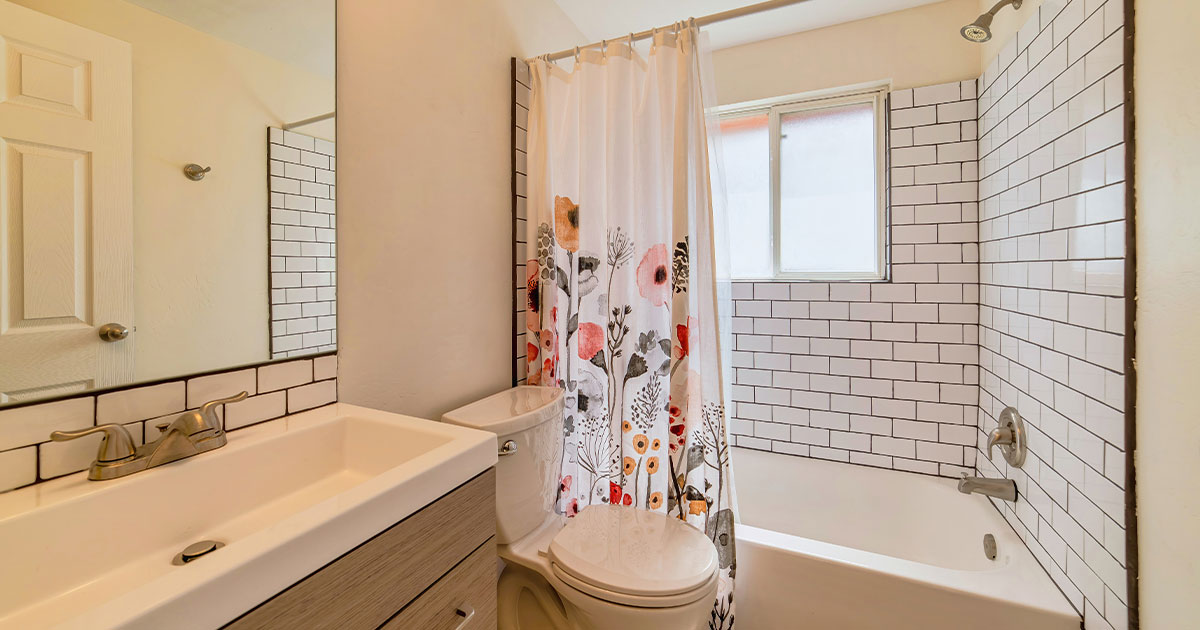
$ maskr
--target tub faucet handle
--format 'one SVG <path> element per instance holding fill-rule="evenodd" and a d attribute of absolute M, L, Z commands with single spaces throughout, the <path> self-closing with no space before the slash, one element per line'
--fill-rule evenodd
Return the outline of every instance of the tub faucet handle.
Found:
<path fill-rule="evenodd" d="M 1019 468 L 1023 465 L 1027 451 L 1027 435 L 1023 419 L 1014 407 L 1007 407 L 1000 414 L 998 420 L 998 426 L 990 432 L 987 442 L 987 453 L 989 460 L 993 457 L 993 447 L 998 446 L 1006 462 L 1011 466 Z"/>
<path fill-rule="evenodd" d="M 989 434 L 987 445 L 988 458 L 992 460 L 993 452 L 993 448 L 998 445 L 1009 446 L 1013 445 L 1013 433 L 1008 427 L 998 427 Z"/>

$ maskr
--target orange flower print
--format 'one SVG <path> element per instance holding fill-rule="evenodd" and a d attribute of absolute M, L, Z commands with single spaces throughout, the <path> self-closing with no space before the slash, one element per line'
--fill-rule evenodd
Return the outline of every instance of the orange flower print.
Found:
<path fill-rule="evenodd" d="M 644 298 L 649 299 L 656 307 L 665 305 L 671 293 L 670 257 L 665 244 L 658 244 L 651 247 L 644 255 L 636 271 L 637 283 L 640 295 Z"/>
<path fill-rule="evenodd" d="M 656 451 L 661 447 L 661 439 L 656 438 L 651 441 L 651 450 Z"/>
<path fill-rule="evenodd" d="M 579 325 L 578 332 L 578 355 L 582 360 L 589 361 L 604 348 L 605 342 L 605 336 L 604 331 L 600 325 L 590 322 L 586 322 Z"/>
<path fill-rule="evenodd" d="M 655 492 L 650 495 L 649 500 L 649 507 L 652 509 L 657 509 L 662 506 L 663 497 L 661 492 Z"/>
<path fill-rule="evenodd" d="M 649 474 L 653 474 L 657 472 L 659 467 L 659 457 L 651 457 L 647 459 L 646 465 L 646 469 Z"/>
<path fill-rule="evenodd" d="M 628 421 L 623 421 L 622 424 L 622 430 L 624 433 L 628 433 L 632 430 L 632 426 L 630 422 Z"/>
<path fill-rule="evenodd" d="M 559 243 L 566 251 L 575 252 L 579 250 L 579 206 L 566 197 L 555 196 L 555 235 Z"/>
<path fill-rule="evenodd" d="M 625 457 L 623 460 L 623 470 L 624 474 L 629 475 L 633 474 L 636 469 L 637 463 L 632 457 Z"/>
<path fill-rule="evenodd" d="M 689 514 L 694 515 L 699 515 L 707 512 L 707 504 L 705 500 L 689 500 Z"/>
<path fill-rule="evenodd" d="M 643 434 L 638 434 L 633 439 L 633 447 L 638 454 L 644 454 L 646 451 L 649 444 L 649 440 L 647 436 Z"/>

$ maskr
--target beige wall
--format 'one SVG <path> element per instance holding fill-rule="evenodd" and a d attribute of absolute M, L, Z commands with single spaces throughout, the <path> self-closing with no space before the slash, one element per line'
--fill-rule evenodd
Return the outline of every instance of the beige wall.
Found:
<path fill-rule="evenodd" d="M 557 50 L 583 42 L 583 37 L 550 0 L 441 0 L 434 2 L 379 0 L 342 0 L 339 4 L 339 167 L 339 396 L 343 401 L 433 418 L 449 409 L 510 386 L 512 354 L 511 302 L 512 294 L 510 187 L 510 58 Z"/>
<path fill-rule="evenodd" d="M 1137 422 L 1137 475 L 1141 610 L 1142 628 L 1153 630 L 1195 627 L 1200 616 L 1200 547 L 1195 543 L 1200 532 L 1200 496 L 1195 487 L 1200 477 L 1200 413 L 1197 409 L 1196 391 L 1200 378 L 1200 207 L 1196 200 L 1197 175 L 1200 169 L 1200 82 L 1195 63 L 1200 57 L 1200 41 L 1193 32 L 1200 21 L 1200 4 L 1191 0 L 1136 0 L 1135 88 L 1138 285 L 1137 337 L 1138 379 Z"/>
<path fill-rule="evenodd" d="M 881 80 L 892 79 L 894 90 L 977 78 L 980 74 L 980 48 L 960 37 L 959 29 L 979 15 L 978 0 L 949 0 L 944 2 L 720 50 L 712 53 L 719 105 Z"/>
<path fill-rule="evenodd" d="M 233 45 L 121 0 L 12 0 L 20 4 L 133 44 L 133 147 L 136 379 L 161 378 L 268 359 L 266 127 L 331 111 L 334 105 L 332 82 L 251 50 Z M 181 168 L 191 161 L 214 168 L 202 183 L 184 178 Z"/>

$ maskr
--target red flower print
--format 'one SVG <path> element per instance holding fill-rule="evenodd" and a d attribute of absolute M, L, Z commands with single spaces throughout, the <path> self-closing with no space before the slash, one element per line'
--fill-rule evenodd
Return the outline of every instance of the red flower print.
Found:
<path fill-rule="evenodd" d="M 613 505 L 631 505 L 633 500 L 632 496 L 624 493 L 622 487 L 614 482 L 610 482 L 610 489 L 609 502 Z"/>
<path fill-rule="evenodd" d="M 537 359 L 539 352 L 539 347 L 531 343 L 527 343 L 527 359 L 529 362 L 533 362 Z"/>
<path fill-rule="evenodd" d="M 651 247 L 644 255 L 637 269 L 637 283 L 640 295 L 644 298 L 648 299 L 656 306 L 665 305 L 671 293 L 671 285 L 670 258 L 666 244 L 658 244 Z"/>
<path fill-rule="evenodd" d="M 586 361 L 590 361 L 594 356 L 604 348 L 605 340 L 604 332 L 601 326 L 595 323 L 587 322 L 579 325 L 578 334 L 578 354 L 580 358 Z"/>
<path fill-rule="evenodd" d="M 569 492 L 572 484 L 572 475 L 565 475 L 560 482 L 559 494 L 563 494 Z"/>
<path fill-rule="evenodd" d="M 681 360 L 689 355 L 690 349 L 690 338 L 698 335 L 698 321 L 693 317 L 688 317 L 687 324 L 680 324 L 676 326 L 676 332 L 678 344 L 675 348 L 676 359 Z"/>
<path fill-rule="evenodd" d="M 573 517 L 577 515 L 579 511 L 578 503 L 578 499 L 572 499 L 568 504 L 566 508 L 565 513 L 567 517 Z"/>
<path fill-rule="evenodd" d="M 672 452 L 677 450 L 683 445 L 683 437 L 686 430 L 686 422 L 681 409 L 677 405 L 671 404 L 669 408 L 670 412 L 668 429 L 670 434 L 669 447 Z"/>

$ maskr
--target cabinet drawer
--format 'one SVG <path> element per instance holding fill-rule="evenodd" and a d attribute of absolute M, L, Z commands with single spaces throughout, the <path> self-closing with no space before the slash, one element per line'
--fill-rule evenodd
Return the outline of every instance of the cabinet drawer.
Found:
<path fill-rule="evenodd" d="M 339 558 L 226 626 L 229 630 L 251 630 L 289 628 L 355 630 L 375 630 L 495 534 L 495 471 L 490 469 Z"/>
<path fill-rule="evenodd" d="M 497 622 L 497 575 L 498 561 L 494 538 L 483 545 L 395 616 L 382 626 L 380 630 L 476 630 L 495 629 Z M 468 619 L 462 615 L 473 613 Z"/>

